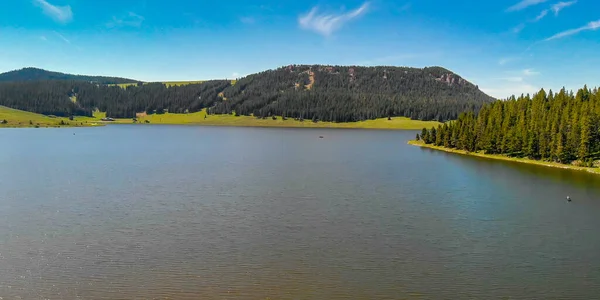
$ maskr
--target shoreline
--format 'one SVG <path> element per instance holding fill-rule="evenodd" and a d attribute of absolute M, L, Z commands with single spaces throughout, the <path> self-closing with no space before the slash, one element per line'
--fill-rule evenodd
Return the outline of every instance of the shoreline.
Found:
<path fill-rule="evenodd" d="M 205 109 L 199 112 L 183 114 L 166 113 L 162 114 L 140 115 L 136 118 L 138 122 L 134 123 L 131 118 L 118 118 L 113 121 L 98 121 L 104 125 L 115 124 L 156 125 L 171 125 L 204 126 L 245 127 L 274 128 L 330 128 L 353 129 L 405 130 L 420 130 L 424 127 L 435 127 L 441 123 L 434 121 L 426 121 L 414 120 L 404 117 L 392 117 L 391 121 L 386 118 L 353 122 L 324 122 L 320 121 L 315 123 L 310 120 L 301 121 L 292 119 L 283 120 L 282 116 L 276 116 L 276 119 L 269 118 L 261 119 L 251 116 L 235 116 L 231 114 L 207 114 Z M 100 120 L 105 117 L 105 113 L 98 112 L 94 116 L 95 120 Z"/>
<path fill-rule="evenodd" d="M 555 168 L 567 169 L 571 170 L 582 171 L 587 172 L 591 174 L 600 175 L 600 168 L 596 168 L 582 167 L 551 162 L 541 161 L 524 158 L 515 158 L 502 155 L 490 154 L 486 154 L 474 152 L 470 152 L 463 150 L 452 149 L 434 145 L 426 144 L 421 141 L 410 140 L 407 143 L 414 146 L 452 153 L 462 155 L 471 156 L 489 159 L 508 161 L 541 166 Z"/>
<path fill-rule="evenodd" d="M 52 117 L 34 113 L 12 109 L 0 106 L 0 121 L 6 119 L 8 124 L 0 124 L 0 128 L 20 128 L 49 127 L 53 128 L 64 127 L 72 128 L 77 127 L 93 127 L 114 124 L 153 125 L 215 126 L 238 127 L 287 128 L 330 128 L 353 129 L 400 130 L 420 130 L 425 127 L 437 127 L 440 122 L 414 120 L 404 117 L 392 117 L 391 121 L 386 118 L 353 122 L 314 122 L 310 120 L 301 121 L 292 119 L 283 120 L 282 116 L 276 116 L 275 119 L 269 118 L 261 119 L 250 116 L 235 116 L 231 114 L 210 115 L 206 113 L 206 109 L 198 112 L 181 114 L 175 113 L 154 114 L 148 115 L 139 113 L 134 123 L 133 118 L 116 118 L 112 121 L 102 121 L 106 116 L 106 112 L 95 112 L 93 117 L 75 116 L 73 120 L 63 117 Z"/>
<path fill-rule="evenodd" d="M 400 126 L 396 127 L 360 126 L 361 124 L 356 125 L 350 122 L 344 123 L 331 123 L 331 124 L 343 124 L 341 125 L 330 125 L 329 123 L 321 122 L 315 124 L 311 122 L 311 124 L 303 125 L 302 123 L 298 124 L 246 124 L 224 123 L 212 123 L 208 122 L 188 123 L 131 123 L 119 122 L 101 121 L 96 127 L 111 125 L 155 126 L 187 126 L 210 127 L 235 127 L 258 128 L 278 128 L 293 129 L 297 128 L 306 129 L 345 129 L 382 130 L 389 130 L 391 131 L 396 130 L 401 131 L 406 130 L 410 131 L 419 129 L 408 127 L 402 127 Z M 95 127 L 93 126 L 76 126 L 79 127 Z M 16 129 L 20 127 L 12 127 Z"/>
<path fill-rule="evenodd" d="M 72 120 L 67 117 L 49 116 L 2 106 L 0 106 L 0 129 L 7 128 L 66 128 L 89 127 L 103 126 L 97 118 L 89 117 L 75 116 Z"/>

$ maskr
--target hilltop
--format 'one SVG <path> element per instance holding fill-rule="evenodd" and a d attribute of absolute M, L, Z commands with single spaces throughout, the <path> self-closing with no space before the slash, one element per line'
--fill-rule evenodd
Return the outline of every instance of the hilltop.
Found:
<path fill-rule="evenodd" d="M 479 90 L 477 86 L 451 71 L 441 67 L 415 68 L 382 66 L 378 67 L 308 65 L 291 65 L 250 75 L 233 82 L 228 80 L 214 80 L 178 85 L 151 83 L 118 86 L 113 82 L 120 78 L 71 75 L 46 71 L 46 79 L 33 80 L 34 76 L 21 76 L 26 79 L 0 83 L 0 105 L 46 115 L 67 116 L 71 115 L 92 116 L 94 111 L 101 111 L 114 118 L 133 118 L 151 114 L 176 113 L 185 114 L 207 110 L 209 114 L 230 114 L 263 118 L 278 116 L 300 120 L 339 122 L 352 122 L 392 117 L 407 117 L 414 120 L 433 121 L 445 121 L 455 119 L 463 111 L 478 111 L 484 104 L 495 100 Z M 69 79 L 60 80 L 47 74 L 61 74 Z M 35 69 L 23 69 L 20 74 L 33 73 Z M 22 78 L 13 75 L 13 79 Z M 90 78 L 103 79 L 94 81 Z"/>
<path fill-rule="evenodd" d="M 15 70 L 3 73 L 0 73 L 0 82 L 21 81 L 59 80 L 71 80 L 86 81 L 101 84 L 112 84 L 135 83 L 140 82 L 136 80 L 124 78 L 99 76 L 78 75 L 49 71 L 42 69 L 29 67 L 18 70 Z"/>
<path fill-rule="evenodd" d="M 222 93 L 227 101 L 218 102 L 210 111 L 214 113 L 230 113 L 235 112 L 242 115 L 252 114 L 258 116 L 282 115 L 296 118 L 313 119 L 342 122 L 355 121 L 392 116 L 405 116 L 413 119 L 445 121 L 455 119 L 460 112 L 480 109 L 483 104 L 493 101 L 493 98 L 480 91 L 478 87 L 451 71 L 440 67 L 416 68 L 383 66 L 375 67 L 307 65 L 292 65 L 251 75 L 237 81 L 235 85 L 228 88 Z"/>

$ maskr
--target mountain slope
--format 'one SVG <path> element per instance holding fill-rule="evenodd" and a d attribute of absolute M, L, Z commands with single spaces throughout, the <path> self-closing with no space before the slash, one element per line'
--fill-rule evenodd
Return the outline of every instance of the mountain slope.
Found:
<path fill-rule="evenodd" d="M 79 80 L 45 80 L 0 82 L 0 105 L 38 113 L 61 116 L 76 115 L 90 115 L 97 109 L 106 112 L 109 117 L 132 118 L 141 113 L 150 114 L 167 112 L 176 113 L 196 112 L 208 108 L 209 114 L 232 114 L 261 117 L 280 116 L 301 120 L 349 122 L 388 117 L 403 116 L 413 119 L 443 121 L 455 119 L 464 111 L 479 111 L 483 104 L 493 100 L 474 85 L 448 70 L 438 67 L 425 68 L 328 66 L 316 65 L 295 65 L 249 75 L 233 84 L 226 80 L 215 80 L 181 86 L 169 86 L 159 83 L 129 86 L 125 88 Z"/>
<path fill-rule="evenodd" d="M 224 90 L 224 96 L 227 100 L 216 104 L 210 111 L 214 113 L 230 113 L 234 111 L 242 115 L 252 114 L 256 116 L 284 115 L 289 117 L 344 122 L 370 119 L 391 116 L 407 116 L 413 119 L 445 121 L 456 118 L 460 112 L 471 110 L 478 111 L 484 103 L 495 100 L 479 90 L 477 86 L 448 70 L 440 67 L 422 68 L 388 67 L 327 66 L 317 65 L 293 65 L 254 74 L 241 79 L 233 86 Z"/>
<path fill-rule="evenodd" d="M 102 84 L 136 83 L 140 81 L 131 79 L 114 77 L 97 76 L 77 75 L 54 72 L 36 68 L 23 68 L 23 69 L 6 72 L 0 74 L 0 82 L 17 81 L 29 81 L 52 80 L 78 80 L 92 82 Z"/>

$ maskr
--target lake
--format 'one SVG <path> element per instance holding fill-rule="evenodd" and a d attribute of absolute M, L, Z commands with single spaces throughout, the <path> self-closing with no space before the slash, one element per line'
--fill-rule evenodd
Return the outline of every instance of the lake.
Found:
<path fill-rule="evenodd" d="M 406 145 L 416 134 L 411 131 L 240 128 L 176 126 L 113 125 L 100 128 L 22 129 L 0 129 L 0 299 L 496 299 L 595 299 L 600 293 L 600 175 L 457 155 Z M 574 200 L 570 204 L 564 200 L 568 194 Z"/>

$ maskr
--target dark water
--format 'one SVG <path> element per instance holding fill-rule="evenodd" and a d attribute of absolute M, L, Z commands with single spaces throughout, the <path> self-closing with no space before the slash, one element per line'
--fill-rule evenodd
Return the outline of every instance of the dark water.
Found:
<path fill-rule="evenodd" d="M 5 299 L 478 299 L 598 299 L 600 295 L 600 176 L 577 172 L 459 156 L 405 145 L 415 132 L 350 130 L 229 128 L 125 125 L 100 128 L 62 129 L 0 129 L 0 298 Z M 572 204 L 565 201 L 566 195 L 572 196 Z"/>

